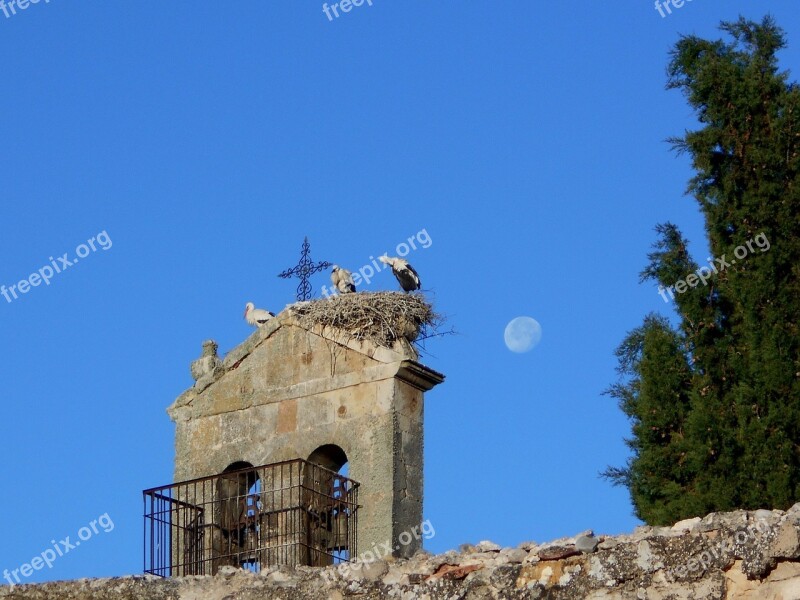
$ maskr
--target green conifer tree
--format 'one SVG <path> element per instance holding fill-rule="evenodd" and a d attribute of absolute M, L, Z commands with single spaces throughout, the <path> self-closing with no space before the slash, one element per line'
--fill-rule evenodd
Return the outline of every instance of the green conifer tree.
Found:
<path fill-rule="evenodd" d="M 759 23 L 741 19 L 721 24 L 731 41 L 709 41 L 690 35 L 679 40 L 670 56 L 668 88 L 683 90 L 702 127 L 672 140 L 677 151 L 689 153 L 696 173 L 688 187 L 703 212 L 713 262 L 692 260 L 680 231 L 671 223 L 657 226 L 659 238 L 641 279 L 658 283 L 660 293 L 670 295 L 679 320 L 675 329 L 663 318 L 648 315 L 643 325 L 627 335 L 617 351 L 621 380 L 608 391 L 631 419 L 633 438 L 627 441 L 633 454 L 625 468 L 609 468 L 604 475 L 629 488 L 637 516 L 651 524 L 663 524 L 717 510 L 766 507 L 785 508 L 800 500 L 800 155 L 800 89 L 778 70 L 777 52 L 785 46 L 784 33 L 769 16 Z"/>

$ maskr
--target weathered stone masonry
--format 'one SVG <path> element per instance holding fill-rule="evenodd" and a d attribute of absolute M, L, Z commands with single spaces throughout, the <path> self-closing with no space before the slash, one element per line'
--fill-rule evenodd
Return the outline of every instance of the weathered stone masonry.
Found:
<path fill-rule="evenodd" d="M 301 327 L 289 310 L 255 331 L 243 344 L 231 351 L 211 377 L 203 377 L 167 410 L 176 424 L 175 482 L 222 473 L 230 465 L 243 461 L 255 466 L 298 458 L 307 459 L 322 446 L 333 445 L 343 450 L 349 463 L 349 477 L 359 482 L 359 547 L 364 549 L 394 540 L 422 522 L 423 466 L 423 393 L 444 380 L 443 376 L 417 362 L 417 353 L 404 339 L 389 348 L 366 341 L 359 342 L 337 330 Z M 409 557 L 420 547 L 416 539 L 411 544 L 401 545 L 395 554 Z"/>
<path fill-rule="evenodd" d="M 0 588 L 0 600 L 267 600 L 335 600 L 352 599 L 451 600 L 506 599 L 575 600 L 791 600 L 800 599 L 800 503 L 788 511 L 764 511 L 715 514 L 662 528 L 641 527 L 632 534 L 614 537 L 594 536 L 590 532 L 544 544 L 525 543 L 514 549 L 502 549 L 487 541 L 434 557 L 421 552 L 410 559 L 380 560 L 353 568 L 271 567 L 256 575 L 225 566 L 219 575 L 174 578 L 138 577 L 78 581 Z"/>

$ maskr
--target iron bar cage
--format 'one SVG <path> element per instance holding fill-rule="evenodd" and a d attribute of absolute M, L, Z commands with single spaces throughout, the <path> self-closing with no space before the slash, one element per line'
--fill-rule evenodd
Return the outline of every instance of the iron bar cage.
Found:
<path fill-rule="evenodd" d="M 229 565 L 257 572 L 269 565 L 325 566 L 349 560 L 357 555 L 357 533 L 358 483 L 333 471 L 300 459 L 256 467 L 249 467 L 206 477 L 144 490 L 144 572 L 164 577 L 171 576 L 215 574 L 221 566 Z"/>

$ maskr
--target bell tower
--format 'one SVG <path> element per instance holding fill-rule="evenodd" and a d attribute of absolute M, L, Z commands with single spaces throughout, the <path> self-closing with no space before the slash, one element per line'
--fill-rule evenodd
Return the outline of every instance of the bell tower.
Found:
<path fill-rule="evenodd" d="M 288 514 L 275 499 L 293 494 L 298 498 L 297 519 L 317 519 L 313 525 L 300 524 L 290 530 L 307 545 L 307 528 L 335 530 L 332 517 L 319 518 L 320 511 L 303 499 L 310 493 L 325 499 L 351 499 L 348 489 L 357 487 L 357 502 L 328 511 L 342 518 L 357 510 L 357 527 L 347 533 L 349 542 L 328 542 L 332 556 L 344 550 L 352 558 L 373 547 L 390 543 L 395 556 L 411 556 L 420 546 L 419 536 L 400 536 L 420 526 L 423 514 L 423 433 L 424 393 L 445 380 L 443 375 L 419 363 L 416 351 L 405 337 L 384 345 L 324 324 L 314 324 L 289 308 L 262 326 L 221 360 L 212 341 L 204 344 L 204 354 L 192 367 L 196 382 L 167 409 L 176 426 L 175 482 L 206 480 L 214 482 L 215 502 L 219 501 L 223 483 L 233 490 L 225 498 L 240 498 L 239 504 L 231 504 L 239 519 L 235 535 L 223 527 L 210 528 L 212 509 L 195 510 L 184 521 L 201 522 L 219 541 L 245 548 L 245 535 L 264 535 L 268 528 L 278 531 Z M 184 510 L 183 505 L 201 506 L 196 498 L 168 508 L 174 513 Z M 288 561 L 321 565 L 305 557 Z M 188 559 L 172 557 L 172 563 L 188 564 Z M 251 473 L 248 467 L 272 468 Z M 264 518 L 272 506 L 270 526 Z M 318 469 L 312 478 L 303 469 Z"/>

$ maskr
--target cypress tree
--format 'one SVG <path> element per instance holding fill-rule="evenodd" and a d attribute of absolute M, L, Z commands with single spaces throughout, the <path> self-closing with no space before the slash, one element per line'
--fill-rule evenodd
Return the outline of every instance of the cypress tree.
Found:
<path fill-rule="evenodd" d="M 633 453 L 626 467 L 607 469 L 605 476 L 629 488 L 637 516 L 651 524 L 663 524 L 712 511 L 761 507 L 786 508 L 800 499 L 800 235 L 800 89 L 778 68 L 777 53 L 786 45 L 783 32 L 769 16 L 758 23 L 742 19 L 720 25 L 730 39 L 711 41 L 693 36 L 682 37 L 672 50 L 667 88 L 681 90 L 696 113 L 700 127 L 672 140 L 674 148 L 690 155 L 695 173 L 687 189 L 701 207 L 713 260 L 693 261 L 687 250 L 687 243 L 676 226 L 669 223 L 657 226 L 658 238 L 641 279 L 655 282 L 678 314 L 675 328 L 666 319 L 652 315 L 625 338 L 617 351 L 621 380 L 608 390 L 631 420 L 633 438 L 626 440 Z"/>

